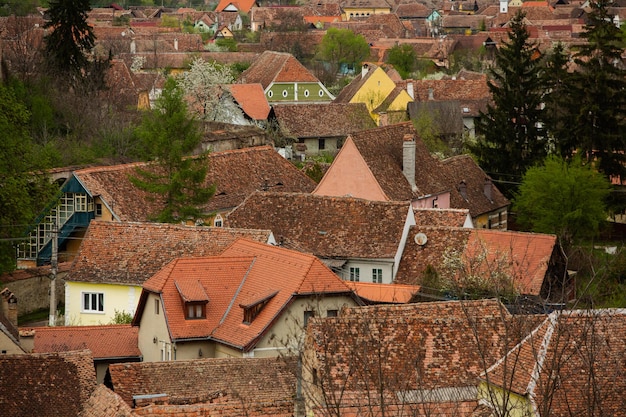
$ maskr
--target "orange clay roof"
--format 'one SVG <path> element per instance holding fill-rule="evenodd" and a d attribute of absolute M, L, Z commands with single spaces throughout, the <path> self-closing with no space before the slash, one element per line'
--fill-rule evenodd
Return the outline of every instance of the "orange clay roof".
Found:
<path fill-rule="evenodd" d="M 33 352 L 40 353 L 66 352 L 87 349 L 91 351 L 94 359 L 133 357 L 140 357 L 141 353 L 138 347 L 138 328 L 127 325 L 100 325 L 96 326 L 39 327 L 35 331 L 34 345 Z"/>
<path fill-rule="evenodd" d="M 336 275 L 314 256 L 245 239 L 239 239 L 217 257 L 191 258 L 179 258 L 169 264 L 145 283 L 142 298 L 146 297 L 146 291 L 161 293 L 168 319 L 169 331 L 173 340 L 193 338 L 208 338 L 246 350 L 252 347 L 295 296 L 314 294 L 347 294 L 352 292 Z M 202 286 L 209 299 L 205 319 L 186 320 L 180 294 L 176 287 L 185 282 Z M 244 306 L 254 305 L 266 300 L 265 305 L 250 324 L 244 324 Z"/>
<path fill-rule="evenodd" d="M 215 10 L 217 12 L 221 12 L 225 9 L 230 5 L 235 6 L 239 12 L 243 12 L 246 13 L 250 11 L 252 7 L 256 5 L 256 0 L 220 0 Z"/>
<path fill-rule="evenodd" d="M 355 291 L 360 298 L 368 302 L 377 303 L 408 303 L 414 294 L 420 291 L 420 286 L 396 284 L 386 284 L 359 282 L 351 282 L 347 281 L 346 284 Z"/>
<path fill-rule="evenodd" d="M 244 112 L 250 117 L 255 120 L 266 120 L 270 111 L 270 107 L 265 96 L 262 85 L 258 82 L 253 84 L 232 84 L 228 86 L 228 88 L 233 97 L 241 107 Z"/>

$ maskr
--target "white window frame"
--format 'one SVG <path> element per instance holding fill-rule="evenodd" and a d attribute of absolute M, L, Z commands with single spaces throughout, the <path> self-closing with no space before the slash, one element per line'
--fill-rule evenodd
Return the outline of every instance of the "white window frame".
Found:
<path fill-rule="evenodd" d="M 223 227 L 223 219 L 221 215 L 219 214 L 217 214 L 214 219 L 213 224 L 214 227 Z"/>
<path fill-rule="evenodd" d="M 105 293 L 101 292 L 81 292 L 81 306 L 82 312 L 86 313 L 99 314 L 104 314 Z M 89 305 L 85 305 L 87 300 Z M 96 305 L 92 306 L 93 303 L 96 303 Z M 98 307 L 98 301 L 100 305 Z"/>
<path fill-rule="evenodd" d="M 382 283 L 383 275 L 382 268 L 373 268 L 372 271 L 372 282 L 375 283 Z"/>
<path fill-rule="evenodd" d="M 359 282 L 360 280 L 360 267 L 350 267 L 349 270 L 349 280 L 355 282 Z"/>
<path fill-rule="evenodd" d="M 75 211 L 78 212 L 86 212 L 87 210 L 87 205 L 88 203 L 86 194 L 75 194 Z"/>
<path fill-rule="evenodd" d="M 288 95 L 288 92 L 285 88 L 282 92 L 283 99 L 284 97 L 285 99 Z"/>

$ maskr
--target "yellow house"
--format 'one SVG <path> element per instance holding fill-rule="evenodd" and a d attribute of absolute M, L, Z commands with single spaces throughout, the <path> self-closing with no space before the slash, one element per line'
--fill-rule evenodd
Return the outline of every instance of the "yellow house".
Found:
<path fill-rule="evenodd" d="M 404 121 L 408 120 L 407 108 L 409 103 L 413 101 L 413 84 L 410 82 L 395 82 L 382 67 L 370 63 L 362 66 L 361 73 L 349 84 L 343 89 L 334 102 L 337 103 L 364 103 L 370 113 L 370 115 L 377 125 L 385 125 L 390 123 L 389 115 L 394 113 L 393 123 Z"/>
<path fill-rule="evenodd" d="M 109 222 L 93 220 L 84 237 L 77 257 L 65 279 L 65 325 L 94 325 L 111 323 L 115 316 L 116 312 L 134 315 L 141 294 L 143 282 L 174 258 L 182 256 L 202 256 L 217 255 L 238 237 L 246 237 L 265 243 L 274 242 L 271 232 L 267 231 L 222 228 L 134 222 Z"/>
<path fill-rule="evenodd" d="M 387 14 L 391 13 L 391 6 L 384 0 L 348 0 L 342 4 L 343 21 L 348 21 L 357 18 L 365 18 L 377 14 Z"/>

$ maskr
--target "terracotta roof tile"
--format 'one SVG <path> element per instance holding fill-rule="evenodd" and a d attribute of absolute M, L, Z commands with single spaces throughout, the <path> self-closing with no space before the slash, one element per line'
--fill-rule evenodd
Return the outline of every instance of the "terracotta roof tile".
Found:
<path fill-rule="evenodd" d="M 207 213 L 229 209 L 241 203 L 248 194 L 268 186 L 289 192 L 311 192 L 315 186 L 315 182 L 301 172 L 268 145 L 237 150 L 210 153 L 207 158 L 208 168 L 206 184 L 216 184 L 216 192 L 203 209 Z M 114 166 L 90 168 L 75 171 L 74 174 L 92 196 L 100 196 L 113 210 L 118 219 L 122 221 L 146 221 L 162 208 L 162 201 L 146 192 L 137 188 L 131 183 L 129 176 L 135 175 L 137 167 L 146 168 L 146 163 L 137 163 Z"/>
<path fill-rule="evenodd" d="M 270 107 L 265 96 L 262 86 L 258 84 L 232 84 L 227 86 L 227 88 L 237 102 L 241 106 L 243 111 L 254 120 L 267 120 L 270 111 Z"/>
<path fill-rule="evenodd" d="M 469 210 L 465 209 L 421 209 L 414 209 L 414 213 L 416 225 L 420 226 L 437 227 L 435 226 L 448 227 L 465 227 L 467 219 L 469 215 Z"/>
<path fill-rule="evenodd" d="M 311 320 L 308 329 L 309 342 L 303 370 L 316 368 L 318 381 L 325 386 L 329 407 L 357 407 L 365 411 L 369 405 L 378 406 L 379 393 L 367 397 L 367 386 L 383 387 L 386 405 L 399 407 L 408 403 L 414 407 L 419 405 L 439 411 L 439 403 L 449 404 L 453 410 L 465 402 L 470 411 L 477 405 L 476 385 L 480 374 L 522 339 L 534 326 L 537 321 L 510 315 L 504 306 L 495 300 L 482 300 L 394 305 L 385 305 L 343 309 L 340 317 Z M 405 393 L 404 400 L 397 393 Z"/>
<path fill-rule="evenodd" d="M 0 368 L 2 372 L 0 378 L 0 409 L 6 416 L 40 416 L 44 417 L 63 416 L 78 416 L 91 395 L 97 386 L 96 375 L 92 356 L 88 350 L 48 354 L 8 355 L 0 355 Z"/>
<path fill-rule="evenodd" d="M 257 2 L 256 0 L 220 0 L 215 10 L 219 12 L 223 11 L 227 7 L 232 4 L 236 7 L 238 12 L 248 13 L 250 10 Z"/>
<path fill-rule="evenodd" d="M 277 104 L 272 107 L 283 132 L 289 136 L 298 138 L 321 137 L 345 137 L 352 132 L 375 127 L 375 123 L 370 116 L 364 103 L 355 104 L 345 103 L 331 104 Z"/>
<path fill-rule="evenodd" d="M 488 176 L 469 155 L 460 155 L 443 160 L 442 164 L 449 186 L 457 192 L 451 193 L 451 206 L 455 208 L 467 208 L 473 218 L 485 213 L 504 208 L 510 204 L 509 200 L 499 191 Z M 465 196 L 460 193 L 458 188 L 462 181 L 465 185 Z M 484 190 L 487 186 L 487 192 Z"/>
<path fill-rule="evenodd" d="M 243 239 L 239 239 L 218 257 L 202 258 L 179 258 L 144 283 L 143 299 L 146 291 L 162 294 L 170 334 L 173 340 L 196 338 L 208 338 L 246 351 L 252 348 L 257 341 L 294 297 L 313 294 L 350 294 L 351 290 L 329 269 L 313 256 L 290 250 Z M 180 294 L 176 287 L 185 281 L 202 286 L 209 299 L 204 319 L 186 320 Z M 267 302 L 251 323 L 244 323 L 244 307 L 262 300 Z"/>
<path fill-rule="evenodd" d="M 196 411 L 193 415 L 206 415 L 207 409 L 211 415 L 220 415 L 289 416 L 293 415 L 296 384 L 295 361 L 285 358 L 223 358 L 179 361 L 131 363 L 110 365 L 112 383 L 116 393 L 120 395 L 128 405 L 132 405 L 134 396 L 167 393 L 169 406 L 151 407 L 151 410 L 162 410 L 164 415 L 173 415 L 176 410 Z M 183 408 L 179 405 L 194 405 L 198 406 Z M 141 415 L 141 409 L 134 410 Z"/>
<path fill-rule="evenodd" d="M 98 326 L 41 327 L 35 329 L 34 347 L 32 352 L 43 353 L 64 352 L 87 349 L 91 350 L 94 360 L 126 358 L 130 357 L 137 358 L 142 357 L 138 347 L 138 328 L 127 325 L 100 325 Z"/>
<path fill-rule="evenodd" d="M 288 53 L 270 51 L 266 51 L 253 62 L 251 66 L 242 73 L 239 80 L 244 83 L 260 83 L 265 90 L 274 82 L 318 82 L 320 81 L 292 55 Z"/>
<path fill-rule="evenodd" d="M 477 271 L 486 268 L 501 268 L 513 279 L 515 287 L 521 294 L 532 295 L 540 295 L 556 243 L 556 236 L 550 235 L 481 229 L 438 228 L 434 227 L 412 226 L 407 239 L 396 277 L 396 282 L 417 285 L 422 284 L 422 275 L 429 266 L 440 272 L 443 267 L 445 254 L 453 250 L 457 250 L 465 263 L 472 263 L 472 268 Z M 415 236 L 418 232 L 426 235 L 427 241 L 425 245 L 418 245 L 415 241 Z M 475 259 L 482 259 L 481 264 L 476 264 Z"/>
<path fill-rule="evenodd" d="M 217 255 L 238 238 L 245 237 L 263 242 L 269 242 L 271 232 L 267 231 L 175 225 L 169 224 L 121 222 L 107 222 L 93 220 L 89 227 L 66 279 L 68 281 L 141 285 L 164 266 L 175 258 L 183 256 L 204 256 Z"/>
<path fill-rule="evenodd" d="M 99 384 L 96 388 L 86 403 L 79 417 L 134 417 L 136 415 L 128 404 L 125 403 L 121 397 L 102 384 Z"/>
<path fill-rule="evenodd" d="M 346 281 L 347 285 L 354 290 L 359 297 L 369 303 L 387 303 L 391 304 L 400 303 L 406 303 L 410 302 L 414 295 L 420 290 L 420 286 L 397 284 L 384 284 L 360 282 Z"/>
<path fill-rule="evenodd" d="M 624 359 L 626 352 L 626 311 L 613 309 L 577 310 L 552 313 L 538 328 L 485 373 L 490 383 L 523 395 L 527 395 L 535 401 L 536 408 L 555 416 L 582 415 L 588 413 L 589 407 L 598 407 L 609 415 L 623 415 L 624 406 L 623 393 L 626 389 L 626 383 L 623 377 L 626 366 Z M 589 384 L 595 384 L 591 390 Z"/>
<path fill-rule="evenodd" d="M 287 247 L 297 248 L 323 258 L 393 258 L 398 248 L 409 206 L 409 202 L 378 202 L 346 197 L 332 197 L 307 194 L 260 192 L 252 195 L 241 205 L 227 215 L 227 224 L 236 227 L 267 227 L 271 229 L 277 242 Z"/>

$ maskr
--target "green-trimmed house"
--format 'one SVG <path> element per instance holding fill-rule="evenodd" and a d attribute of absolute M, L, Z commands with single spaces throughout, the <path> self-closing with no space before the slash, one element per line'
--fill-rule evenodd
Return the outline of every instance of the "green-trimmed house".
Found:
<path fill-rule="evenodd" d="M 265 51 L 257 58 L 247 70 L 243 72 L 238 80 L 239 83 L 261 83 L 267 100 L 270 104 L 279 103 L 283 104 L 296 103 L 329 103 L 335 98 L 320 81 L 291 54 L 272 51 Z"/>

